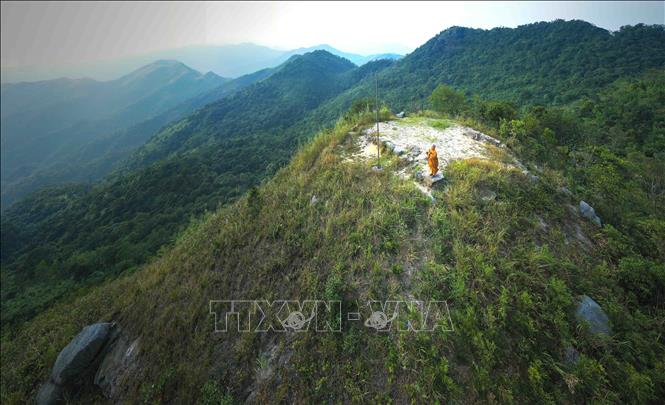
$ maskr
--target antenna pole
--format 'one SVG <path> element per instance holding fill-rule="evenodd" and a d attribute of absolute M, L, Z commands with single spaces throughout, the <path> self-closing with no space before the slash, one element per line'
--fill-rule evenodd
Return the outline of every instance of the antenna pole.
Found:
<path fill-rule="evenodd" d="M 379 106 L 378 83 L 378 75 L 379 74 L 375 73 L 375 77 L 376 111 L 376 115 L 377 137 L 377 167 L 380 167 L 380 143 L 379 120 Z"/>

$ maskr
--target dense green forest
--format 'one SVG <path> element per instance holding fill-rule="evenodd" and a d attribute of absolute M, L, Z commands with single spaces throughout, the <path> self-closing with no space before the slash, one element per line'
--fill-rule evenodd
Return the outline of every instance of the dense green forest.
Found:
<path fill-rule="evenodd" d="M 2 84 L 2 204 L 4 208 L 22 197 L 45 186 L 73 181 L 93 181 L 108 173 L 113 164 L 125 156 L 147 139 L 130 131 L 130 136 L 122 136 L 124 131 L 163 113 L 196 96 L 214 89 L 228 80 L 211 73 L 202 74 L 176 61 L 157 61 L 117 79 L 104 82 L 87 79 L 63 79 L 35 82 Z"/>
<path fill-rule="evenodd" d="M 424 101 L 438 84 L 445 83 L 463 91 L 469 95 L 477 95 L 485 99 L 495 99 L 514 102 L 521 106 L 535 104 L 564 105 L 586 96 L 594 96 L 598 90 L 622 77 L 637 75 L 649 68 L 662 67 L 665 62 L 665 31 L 662 26 L 630 25 L 612 33 L 583 21 L 542 22 L 521 26 L 516 29 L 500 28 L 486 30 L 455 27 L 447 29 L 418 48 L 394 68 L 379 75 L 383 96 L 395 109 L 421 110 Z"/>
<path fill-rule="evenodd" d="M 3 142 L 9 152 L 18 148 L 25 150 L 24 156 L 15 163 L 22 167 L 17 174 L 11 169 L 12 163 L 5 163 L 7 170 L 3 172 L 3 209 L 20 198 L 49 186 L 78 182 L 93 182 L 99 180 L 117 168 L 119 164 L 153 135 L 170 122 L 180 119 L 207 104 L 219 100 L 269 76 L 275 69 L 264 69 L 229 81 L 209 75 L 200 75 L 183 66 L 166 64 L 158 70 L 172 70 L 171 74 L 175 76 L 184 71 L 189 72 L 166 87 L 169 91 L 161 90 L 137 104 L 133 92 L 131 106 L 124 109 L 133 111 L 134 120 L 120 114 L 113 114 L 117 100 L 96 94 L 96 102 L 101 105 L 96 113 L 83 115 L 77 105 L 87 103 L 91 97 L 88 93 L 98 93 L 102 90 L 89 90 L 84 92 L 81 88 L 103 86 L 103 83 L 91 81 L 79 86 L 77 80 L 57 80 L 41 82 L 32 90 L 30 84 L 3 85 L 3 112 L 11 123 L 17 120 L 12 114 L 18 108 L 31 105 L 32 113 L 26 118 L 40 122 L 42 116 L 53 114 L 54 105 L 58 105 L 69 97 L 76 100 L 76 105 L 65 104 L 71 110 L 72 120 L 85 119 L 73 127 L 66 127 L 67 121 L 58 121 L 54 127 L 38 127 L 29 129 L 29 134 L 46 134 L 46 138 L 58 138 L 56 147 L 49 141 L 48 157 L 40 155 L 43 139 L 32 135 L 22 140 L 6 139 L 15 134 L 11 128 L 4 129 L 9 124 L 3 124 Z M 145 78 L 130 83 L 129 88 L 140 87 L 142 93 L 151 93 L 143 82 L 150 78 Z M 95 114 L 112 115 L 100 121 Z M 195 76 L 194 83 L 188 83 L 188 76 Z M 152 104 L 150 109 L 142 109 L 141 105 Z M 64 122 L 65 128 L 54 132 L 54 129 L 62 127 Z M 150 66 L 132 74 L 137 75 Z M 161 80 L 167 83 L 171 80 Z"/>

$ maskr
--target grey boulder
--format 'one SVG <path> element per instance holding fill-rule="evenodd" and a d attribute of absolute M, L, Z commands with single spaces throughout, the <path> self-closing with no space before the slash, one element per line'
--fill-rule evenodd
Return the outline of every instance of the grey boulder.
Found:
<path fill-rule="evenodd" d="M 598 226 L 601 226 L 601 220 L 596 214 L 594 209 L 589 204 L 584 201 L 580 201 L 579 209 L 582 216 L 588 219 Z"/>
<path fill-rule="evenodd" d="M 51 380 L 56 384 L 62 386 L 71 382 L 78 377 L 93 364 L 110 335 L 113 325 L 112 323 L 97 323 L 86 327 L 61 351 L 56 360 L 51 373 Z"/>
<path fill-rule="evenodd" d="M 590 331 L 594 334 L 607 335 L 611 335 L 611 328 L 609 324 L 609 318 L 599 305 L 599 304 L 586 295 L 581 296 L 575 313 L 577 318 L 582 321 L 588 323 Z"/>

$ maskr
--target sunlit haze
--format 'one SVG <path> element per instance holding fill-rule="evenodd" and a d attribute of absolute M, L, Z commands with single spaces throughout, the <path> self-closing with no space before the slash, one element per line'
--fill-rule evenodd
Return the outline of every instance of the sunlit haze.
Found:
<path fill-rule="evenodd" d="M 2 2 L 2 43 L 1 62 L 3 67 L 46 65 L 67 65 L 130 56 L 147 52 L 199 44 L 229 44 L 251 42 L 280 49 L 289 49 L 326 43 L 344 51 L 365 54 L 386 52 L 407 53 L 444 29 L 454 25 L 478 28 L 513 27 L 527 23 L 560 19 L 581 19 L 610 30 L 616 30 L 623 25 L 640 23 L 663 24 L 664 18 L 664 2 L 585 2 L 340 2 L 225 2 L 221 3 L 201 2 L 48 2 L 14 3 Z"/>

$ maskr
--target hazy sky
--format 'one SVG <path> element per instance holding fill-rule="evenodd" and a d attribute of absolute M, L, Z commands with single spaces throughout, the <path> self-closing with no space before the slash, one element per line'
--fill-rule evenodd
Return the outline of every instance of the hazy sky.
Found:
<path fill-rule="evenodd" d="M 147 52 L 196 44 L 216 44 L 250 42 L 285 49 L 317 45 L 327 43 L 341 50 L 365 54 L 393 51 L 401 53 L 410 51 L 444 29 L 453 25 L 483 28 L 502 26 L 511 27 L 531 22 L 564 19 L 583 19 L 603 28 L 616 30 L 623 25 L 640 23 L 665 24 L 665 2 L 387 2 L 383 3 L 373 2 L 223 2 L 219 3 L 203 2 L 46 2 L 17 3 L 2 1 L 1 6 L 1 64 L 5 67 L 40 65 L 66 65 L 134 55 Z"/>

